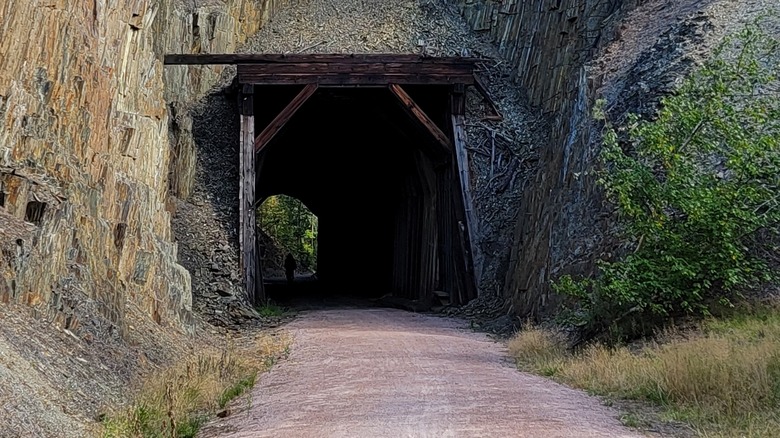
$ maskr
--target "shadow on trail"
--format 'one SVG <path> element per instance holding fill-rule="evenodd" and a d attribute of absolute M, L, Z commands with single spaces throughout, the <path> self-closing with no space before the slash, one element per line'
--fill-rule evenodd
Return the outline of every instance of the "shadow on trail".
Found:
<path fill-rule="evenodd" d="M 389 308 L 394 308 L 416 312 L 429 312 L 429 307 L 411 300 L 402 299 L 388 295 L 383 296 L 373 291 L 370 284 L 357 282 L 353 284 L 323 282 L 314 275 L 307 276 L 297 276 L 292 284 L 288 284 L 285 278 L 268 278 L 264 280 L 267 296 L 273 303 L 298 311 L 337 308 L 368 308 L 372 307 Z"/>

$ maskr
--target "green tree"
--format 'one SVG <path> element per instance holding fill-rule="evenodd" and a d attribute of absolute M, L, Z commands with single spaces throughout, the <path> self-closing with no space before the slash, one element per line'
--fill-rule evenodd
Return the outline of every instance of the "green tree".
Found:
<path fill-rule="evenodd" d="M 618 337 L 630 337 L 646 333 L 668 317 L 683 314 L 708 314 L 716 304 L 728 305 L 744 291 L 776 278 L 771 255 L 777 253 L 777 236 L 780 217 L 780 42 L 754 24 L 724 43 L 709 62 L 687 79 L 678 93 L 663 100 L 658 118 L 649 122 L 632 116 L 622 136 L 606 122 L 602 154 L 603 166 L 600 182 L 616 209 L 623 236 L 632 248 L 619 260 L 602 262 L 595 279 L 560 278 L 555 285 L 557 290 L 574 298 L 576 305 L 567 315 L 568 319 L 591 334 L 609 332 Z"/>
<path fill-rule="evenodd" d="M 293 254 L 301 269 L 315 270 L 317 262 L 317 218 L 302 202 L 295 198 L 283 195 L 268 197 L 258 209 L 258 226 L 266 232 L 284 251 Z"/>

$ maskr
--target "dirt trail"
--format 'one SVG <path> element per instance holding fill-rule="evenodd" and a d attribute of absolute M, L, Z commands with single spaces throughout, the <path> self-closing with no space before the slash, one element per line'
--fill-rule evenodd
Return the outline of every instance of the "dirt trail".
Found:
<path fill-rule="evenodd" d="M 290 357 L 261 378 L 250 398 L 231 408 L 232 414 L 204 428 L 202 436 L 211 437 L 520 437 L 636 437 L 640 435 L 621 426 L 614 412 L 594 398 L 542 378 L 518 372 L 507 360 L 503 346 L 479 334 L 471 333 L 456 321 L 386 309 L 342 309 L 308 312 L 287 327 L 296 336 Z"/>

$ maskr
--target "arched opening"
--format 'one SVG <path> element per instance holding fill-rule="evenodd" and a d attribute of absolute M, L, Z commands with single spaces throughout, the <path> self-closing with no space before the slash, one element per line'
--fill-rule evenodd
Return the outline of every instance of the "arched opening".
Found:
<path fill-rule="evenodd" d="M 280 282 L 286 279 L 286 269 L 285 262 L 289 254 L 295 262 L 294 277 L 295 281 L 314 277 L 317 271 L 318 223 L 318 218 L 304 203 L 293 197 L 285 195 L 274 195 L 263 200 L 257 211 L 258 239 L 260 243 L 260 259 L 263 277 L 268 282 Z"/>

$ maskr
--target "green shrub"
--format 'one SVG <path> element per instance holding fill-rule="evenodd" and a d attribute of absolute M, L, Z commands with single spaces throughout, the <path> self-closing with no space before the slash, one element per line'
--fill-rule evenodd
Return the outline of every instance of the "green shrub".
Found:
<path fill-rule="evenodd" d="M 265 317 L 280 317 L 285 315 L 288 313 L 288 309 L 284 307 L 278 305 L 270 301 L 261 306 L 257 307 L 258 315 Z"/>
<path fill-rule="evenodd" d="M 606 122 L 602 154 L 603 169 L 599 181 L 616 210 L 623 239 L 630 244 L 618 261 L 602 261 L 595 279 L 560 278 L 555 284 L 556 291 L 572 297 L 575 304 L 566 318 L 589 334 L 609 333 L 613 339 L 644 335 L 671 316 L 690 314 L 708 315 L 714 305 L 729 306 L 741 292 L 777 278 L 765 254 L 775 254 L 780 208 L 780 41 L 770 36 L 756 23 L 725 42 L 710 61 L 687 79 L 677 94 L 664 99 L 657 119 L 649 121 L 632 116 L 621 134 Z"/>

